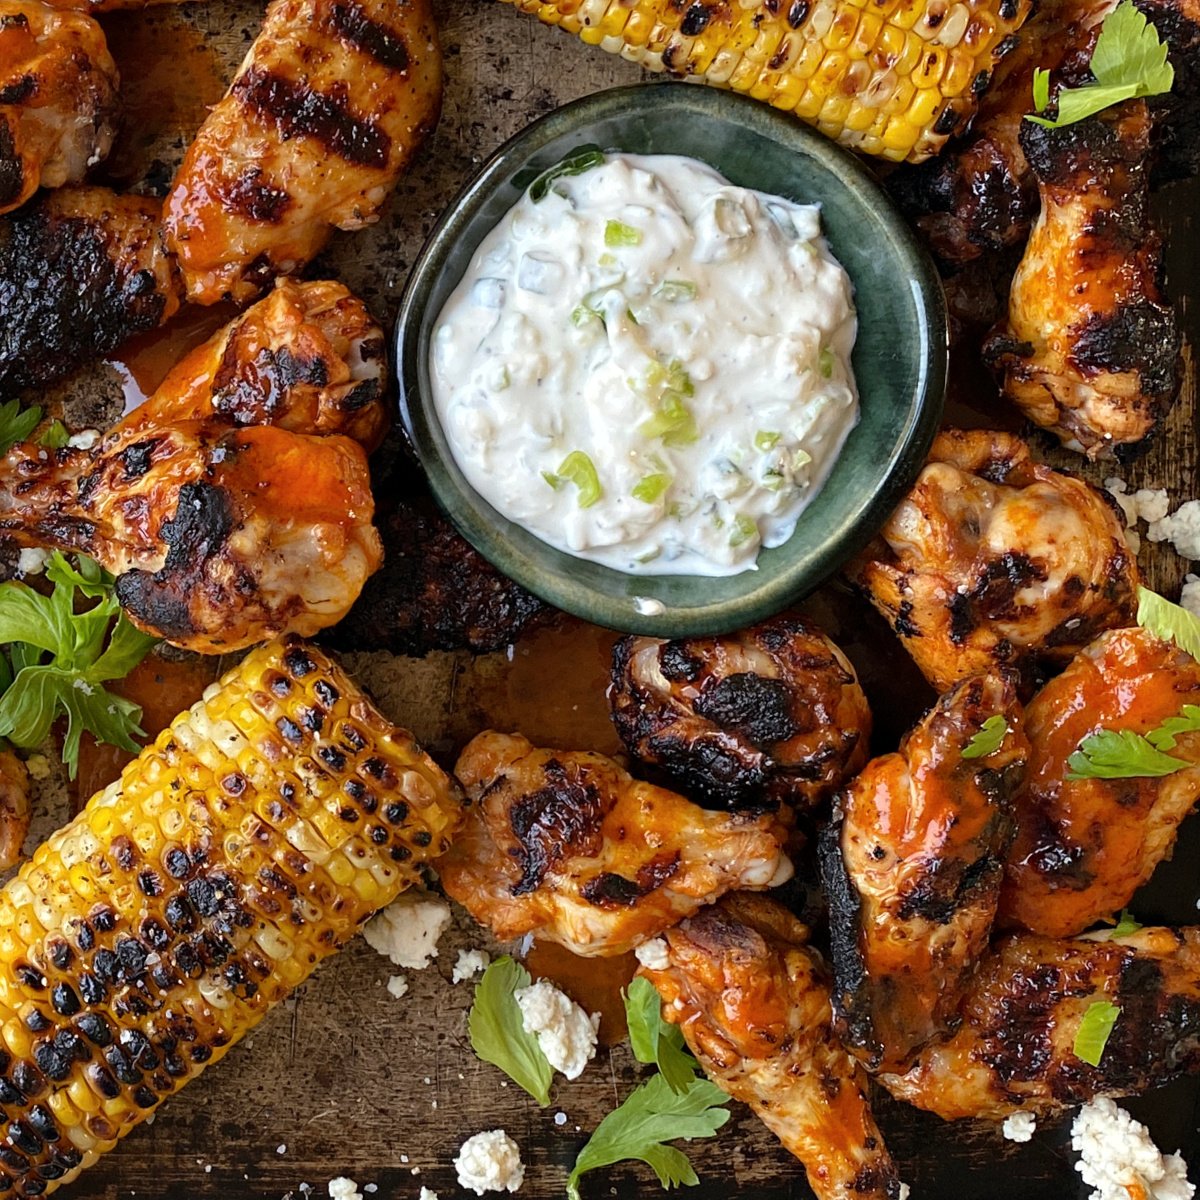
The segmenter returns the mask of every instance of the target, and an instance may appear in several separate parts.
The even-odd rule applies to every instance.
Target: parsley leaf
[[[68,429],[59,419],[54,418],[46,429],[38,438],[38,444],[44,447],[52,449],[61,449],[67,446],[70,436]]]
[[[23,410],[16,399],[0,405],[0,454],[6,453],[12,446],[26,440],[41,421],[42,417],[42,409],[36,405]]]
[[[0,698],[0,734],[20,748],[31,750],[42,744],[59,715],[68,719],[62,755],[73,779],[77,771],[80,740],[86,730],[98,740],[135,753],[140,748],[134,737],[144,734],[138,724],[142,712],[137,705],[104,689],[103,683],[126,676],[158,640],[133,627],[122,614],[110,579],[92,560],[81,557],[75,568],[57,551],[48,561],[46,575],[55,587],[48,597],[17,581],[0,584],[0,642],[10,643],[4,673],[11,679]],[[77,610],[76,595],[97,602]]]
[[[1170,91],[1174,81],[1174,68],[1167,60],[1168,47],[1160,39],[1155,28],[1130,0],[1122,0],[1104,21],[1089,66],[1095,81],[1082,87],[1061,89],[1057,97],[1058,111],[1055,119],[1027,114],[1026,119],[1048,128],[1059,128],[1082,120],[1126,99],[1158,95]],[[1035,106],[1041,113],[1049,103],[1049,71],[1035,71],[1033,90]]]
[[[1160,725],[1146,734],[1146,738],[1156,750],[1165,751],[1175,749],[1177,737],[1182,734],[1200,730],[1200,706],[1188,704],[1182,707],[1179,715],[1165,719]]]
[[[1160,777],[1172,774],[1193,764],[1161,752],[1147,737],[1129,730],[1100,729],[1082,740],[1078,748],[1068,759],[1067,780]]]
[[[1143,587],[1138,592],[1137,624],[1163,640],[1172,642],[1196,659],[1200,661],[1200,619],[1186,609]]]
[[[1075,1056],[1093,1067],[1099,1066],[1111,1033],[1122,1009],[1106,1000],[1092,1002],[1085,1012],[1076,1033],[1073,1048]]]
[[[1110,940],[1129,936],[1143,928],[1143,925],[1134,919],[1127,909],[1123,909],[1116,924],[1109,933]]]
[[[664,1188],[698,1184],[698,1178],[686,1155],[666,1142],[679,1139],[688,1140],[712,1136],[728,1121],[730,1114],[723,1106],[728,1097],[716,1085],[698,1076],[681,1092],[673,1091],[662,1074],[657,1074],[634,1090],[621,1105],[605,1117],[580,1152],[567,1183],[567,1193],[570,1200],[580,1200],[579,1179],[586,1172],[624,1160],[642,1161],[651,1166]]]
[[[518,989],[530,986],[531,978],[527,970],[509,956],[503,956],[490,963],[476,987],[468,1024],[472,1048],[479,1058],[498,1067],[543,1107],[550,1103],[550,1087],[553,1071],[535,1036],[525,1031],[521,1012],[514,995]]]
[[[1008,722],[1004,716],[997,714],[986,719],[981,728],[968,742],[962,752],[962,758],[969,759],[985,757],[993,753],[1000,747],[1009,729]]]
[[[685,1048],[682,1033],[677,1026],[663,1021],[661,1014],[661,1000],[653,984],[641,975],[632,980],[624,999],[631,1048],[637,1061],[647,1064],[656,1064],[671,1090],[677,1093],[685,1091],[694,1080],[697,1064]]]

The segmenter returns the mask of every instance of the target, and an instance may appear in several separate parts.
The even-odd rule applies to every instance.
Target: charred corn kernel
[[[918,162],[931,156],[970,119],[979,100],[971,82],[990,74],[997,60],[1014,44],[1012,37],[1028,15],[1031,0],[798,0],[560,0],[508,0],[520,8],[646,68],[741,91],[815,123],[840,142],[867,153]],[[846,59],[866,63],[876,80],[889,80],[891,91],[876,82],[857,91],[843,85]],[[914,90],[928,93],[928,98],[913,99]],[[839,103],[826,104],[837,91]]]
[[[291,638],[255,651],[184,713],[71,823],[46,841],[0,895],[0,1197],[35,1197],[71,1180],[169,1095],[218,1059],[321,961],[354,935],[363,921],[415,879],[419,864],[445,851],[462,815],[462,794],[405,733],[387,722],[333,662]]]

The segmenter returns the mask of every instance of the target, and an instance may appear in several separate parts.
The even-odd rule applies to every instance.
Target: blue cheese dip
[[[821,237],[819,209],[734,186],[707,165],[689,158],[583,152],[544,175],[486,238],[437,320],[430,363],[434,402],[454,457],[472,487],[499,512],[557,548],[631,574],[731,575],[754,567],[759,549],[783,543],[827,476],[858,416],[857,394],[849,360],[857,329],[850,280]]]

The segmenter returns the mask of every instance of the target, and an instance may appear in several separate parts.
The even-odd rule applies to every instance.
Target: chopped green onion
[[[770,451],[780,440],[782,435],[778,432],[760,430],[755,434],[754,443],[756,448],[761,451]]]
[[[635,325],[640,324],[636,316],[631,308],[627,307],[626,310],[626,318]]]
[[[617,220],[608,220],[605,227],[604,239],[605,245],[611,248],[633,246],[640,245],[643,236],[641,230]]]
[[[669,390],[663,394],[658,412],[638,427],[638,433],[647,438],[661,438],[665,446],[677,448],[697,441],[698,433],[694,417],[679,392]]]
[[[738,547],[758,535],[758,527],[756,521],[747,515],[739,514],[734,521],[734,527],[729,539],[730,547]]]
[[[531,200],[538,204],[548,193],[553,182],[561,177],[579,175],[600,165],[605,161],[605,156],[599,148],[594,146],[586,146],[568,155],[559,162],[540,174],[529,186],[528,193]]]
[[[783,487],[786,481],[784,475],[780,472],[776,470],[768,470],[764,475],[761,481],[763,487],[771,491],[778,491]]]
[[[693,396],[695,389],[690,377],[679,360],[673,360],[665,367],[661,362],[653,361],[647,367],[644,374],[645,387],[649,390],[663,388],[689,398]]]
[[[606,252],[601,254],[598,259],[598,265],[602,267],[610,267],[616,264],[617,260],[615,256]]]
[[[664,473],[653,473],[642,478],[632,489],[632,497],[646,503],[654,503],[666,492],[672,482],[670,476]]]
[[[698,292],[696,284],[690,281],[681,280],[677,281],[664,281],[655,289],[653,295],[671,303],[687,302],[695,299]]]
[[[595,504],[601,497],[603,493],[598,474],[592,461],[586,453],[577,450],[570,453],[559,467],[557,474],[560,479],[573,483],[578,490],[577,502],[580,508],[588,508]]]
[[[559,490],[564,482],[560,476],[546,471],[542,471],[541,476],[548,485],[555,490]]]
[[[635,557],[635,561],[640,564],[645,564],[654,561],[661,556],[662,551],[661,548],[655,548]]]
[[[819,369],[821,376],[826,379],[831,379],[835,363],[835,356],[830,348],[826,347],[821,349],[818,361]]]
[[[793,470],[797,471],[808,465],[812,462],[812,458],[809,453],[802,449],[795,452],[792,461]]]
[[[1075,1056],[1084,1062],[1094,1067],[1099,1066],[1111,1033],[1122,1009],[1106,1000],[1093,1002],[1088,1008],[1081,1021],[1075,1037],[1073,1049]]]
[[[582,328],[594,320],[599,320],[603,323],[604,319],[602,313],[588,304],[586,300],[574,308],[571,314],[571,322],[575,328]]]

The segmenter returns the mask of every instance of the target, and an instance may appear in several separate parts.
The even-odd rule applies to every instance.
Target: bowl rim
[[[463,537],[497,569],[553,607],[600,625],[627,632],[672,637],[714,635],[752,624],[793,605],[827,581],[872,539],[917,476],[940,426],[949,370],[949,324],[944,290],[932,260],[877,179],[855,155],[791,114],[728,90],[664,80],[642,82],[593,92],[534,119],[494,150],[442,211],[414,261],[397,308],[392,340],[401,424],[409,444],[424,469],[434,500]],[[865,203],[906,266],[922,347],[905,422],[884,465],[878,484],[849,527],[830,536],[799,580],[789,568],[756,583],[756,572],[748,570],[734,577],[750,585],[735,595],[696,604],[644,607],[635,582],[656,578],[627,573],[575,556],[536,537],[491,506],[437,447],[429,426],[438,420],[432,398],[421,385],[423,345],[427,346],[437,314],[428,303],[457,241],[453,230],[468,225],[496,191],[518,177],[543,147],[566,135],[585,135],[589,126],[612,117],[636,118],[646,97],[656,88],[658,104],[669,104],[700,120],[716,117],[747,129],[813,160]],[[627,598],[588,587],[586,604],[579,601],[571,577],[573,564],[627,581]],[[518,541],[531,538],[565,564],[550,569],[522,551]],[[675,575],[672,579],[695,579],[702,587],[711,577]]]

